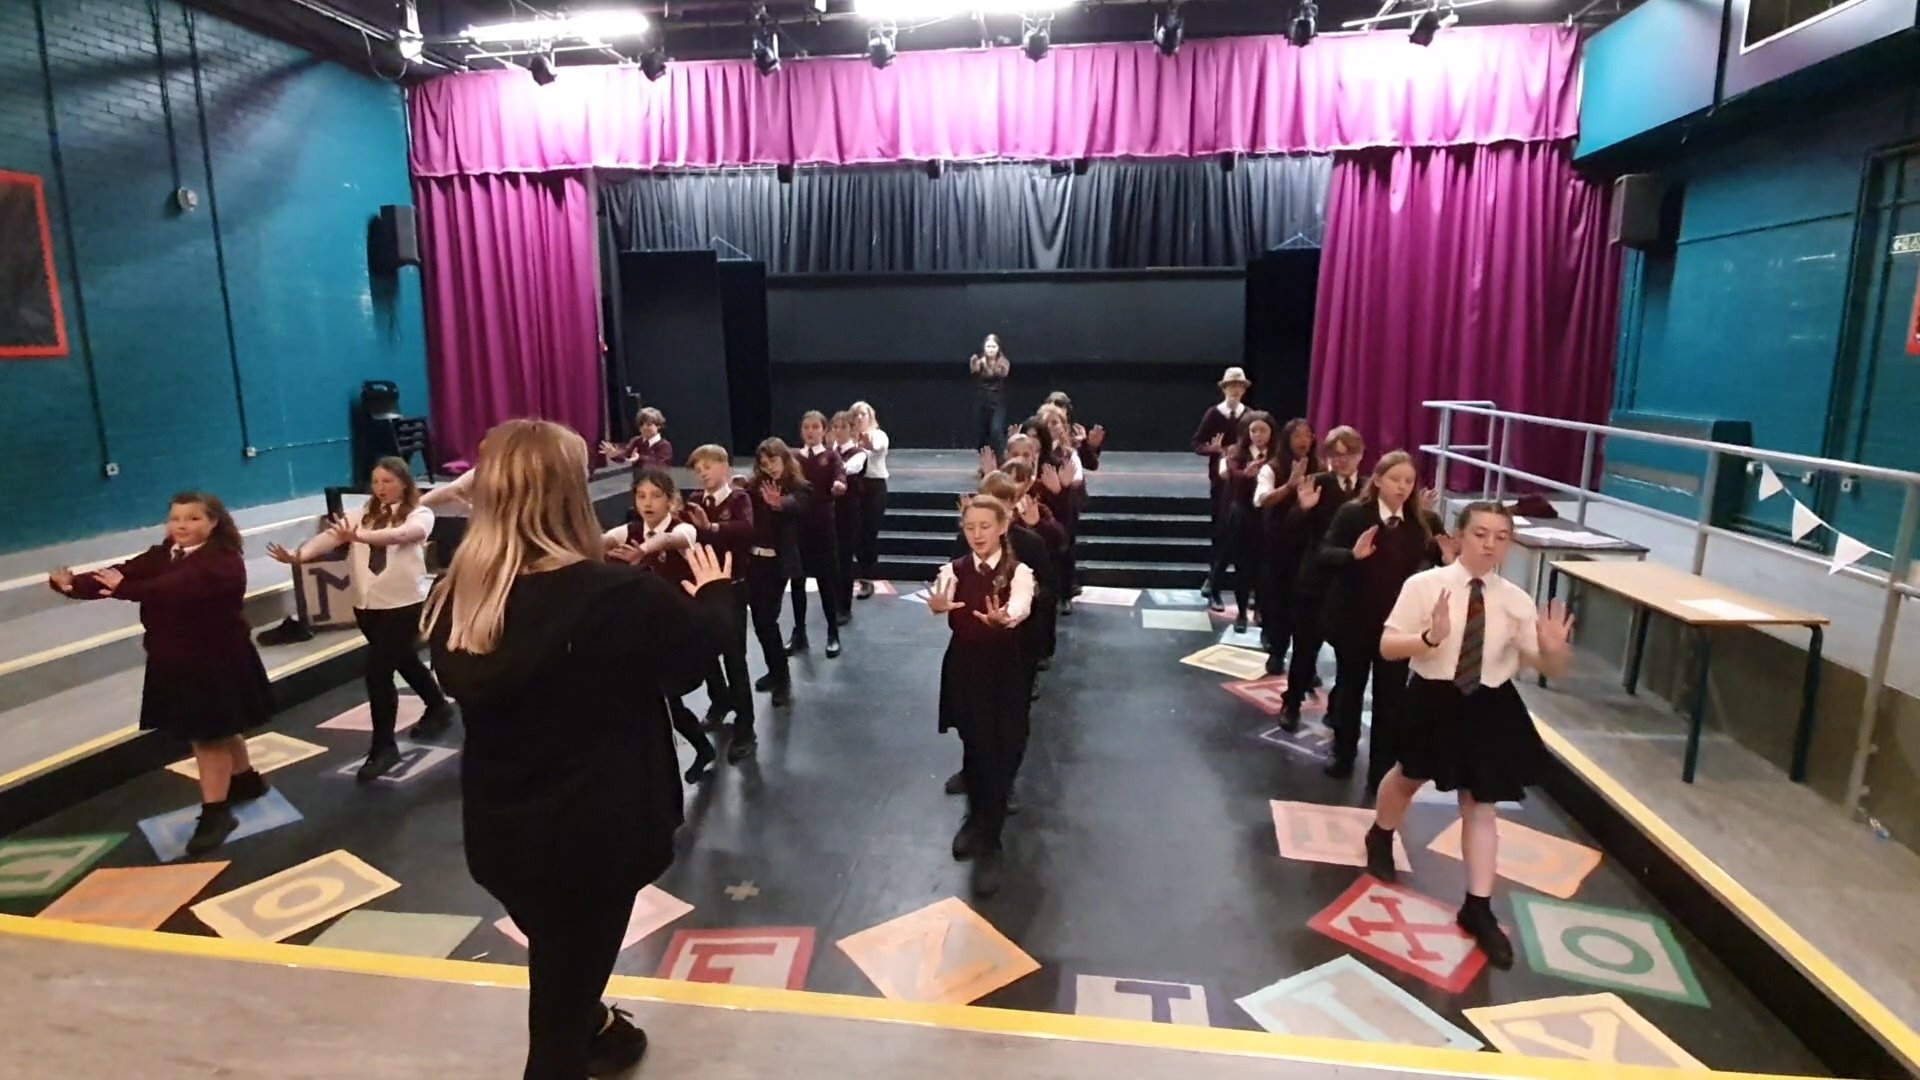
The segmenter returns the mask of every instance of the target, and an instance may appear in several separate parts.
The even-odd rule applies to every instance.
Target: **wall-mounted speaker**
[[[1617,178],[1613,187],[1608,237],[1614,244],[1636,249],[1666,249],[1674,246],[1679,230],[1681,188],[1654,174],[1629,174]]]
[[[376,270],[389,273],[397,271],[402,266],[420,266],[421,260],[414,207],[405,205],[388,205],[380,207],[380,213],[372,233],[370,261]]]

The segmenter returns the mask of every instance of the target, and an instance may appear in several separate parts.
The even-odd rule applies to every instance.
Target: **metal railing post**
[[[1702,574],[1709,536],[1707,529],[1712,523],[1713,507],[1716,496],[1717,478],[1720,456],[1719,451],[1710,449],[1707,453],[1707,468],[1700,492],[1700,500],[1691,572],[1696,575]]]
[[[1899,528],[1883,600],[1883,611],[1868,679],[1846,789],[1846,806],[1850,813],[1858,813],[1867,793],[1866,774],[1870,758],[1874,752],[1881,703],[1898,625],[1902,596],[1897,590],[1898,585],[1907,581],[1911,571],[1916,526],[1920,524],[1920,488],[1910,481],[1906,486]]]
[[[1579,485],[1580,493],[1577,497],[1576,522],[1585,526],[1589,502],[1588,491],[1598,489],[1592,477],[1596,448],[1597,435],[1589,430],[1585,437]]]
[[[1513,419],[1507,418],[1502,425],[1498,456],[1498,471],[1494,475],[1493,501],[1505,502],[1507,469],[1509,462],[1509,454],[1513,428]]]
[[[1449,404],[1440,404],[1439,448],[1441,453],[1436,462],[1435,471],[1435,487],[1443,499],[1447,493],[1447,476],[1449,460],[1448,455],[1451,451],[1451,433],[1452,411]]]

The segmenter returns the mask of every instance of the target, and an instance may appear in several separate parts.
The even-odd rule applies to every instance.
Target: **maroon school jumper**
[[[939,730],[958,729],[965,749],[963,769],[967,777],[968,819],[989,850],[998,850],[1013,778],[1023,757],[1029,732],[1029,672],[1022,655],[1022,637],[1017,628],[994,627],[975,616],[987,610],[989,596],[1004,605],[1010,598],[1011,572],[1008,587],[995,589],[995,571],[981,572],[971,551],[951,564],[955,580],[953,600],[966,606],[946,613],[952,636],[942,663],[939,714]]]
[[[732,579],[737,582],[744,580],[755,527],[752,496],[746,491],[732,486],[721,488],[721,497],[717,500],[703,489],[692,501],[705,512],[708,522],[707,529],[697,529],[698,541],[712,547],[717,557],[733,556]]]
[[[633,564],[637,568],[660,577],[676,585],[693,582],[693,574],[684,549],[667,549],[652,554]],[[647,534],[645,525],[641,522],[628,523],[627,534],[628,542],[636,545],[642,542]],[[661,526],[661,532],[668,533],[684,522],[677,516],[670,516]]]
[[[647,467],[671,468],[674,464],[673,445],[662,435],[651,446],[647,445],[644,438],[636,436],[626,444],[625,451],[630,457],[631,464],[636,468]]]

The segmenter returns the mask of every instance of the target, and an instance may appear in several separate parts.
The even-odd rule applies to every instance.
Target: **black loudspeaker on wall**
[[[1634,249],[1663,249],[1672,247],[1678,234],[1681,189],[1654,174],[1628,174],[1616,179],[1613,187],[1608,236],[1613,243]]]
[[[381,207],[379,216],[372,231],[370,260],[375,268],[383,272],[393,272],[404,266],[420,266],[421,262],[414,207],[405,205],[387,205]]]

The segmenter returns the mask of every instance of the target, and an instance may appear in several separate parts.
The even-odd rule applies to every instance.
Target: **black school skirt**
[[[942,661],[939,705],[939,732],[958,729],[963,739],[1008,737],[1026,725],[1031,684],[1026,655],[1027,644],[1018,627],[996,633],[990,638],[952,639]]]
[[[1441,791],[1465,790],[1479,803],[1523,800],[1526,787],[1536,783],[1545,751],[1531,717],[1511,680],[1497,688],[1478,687],[1471,695],[1462,695],[1451,681],[1431,680],[1413,674],[1405,695],[1398,761],[1405,777],[1430,781]]]
[[[272,717],[273,705],[268,676],[258,653],[249,642],[221,652],[187,659],[149,658],[145,670],[140,721],[141,729],[161,731],[189,742],[210,742],[248,732],[263,725]]]

